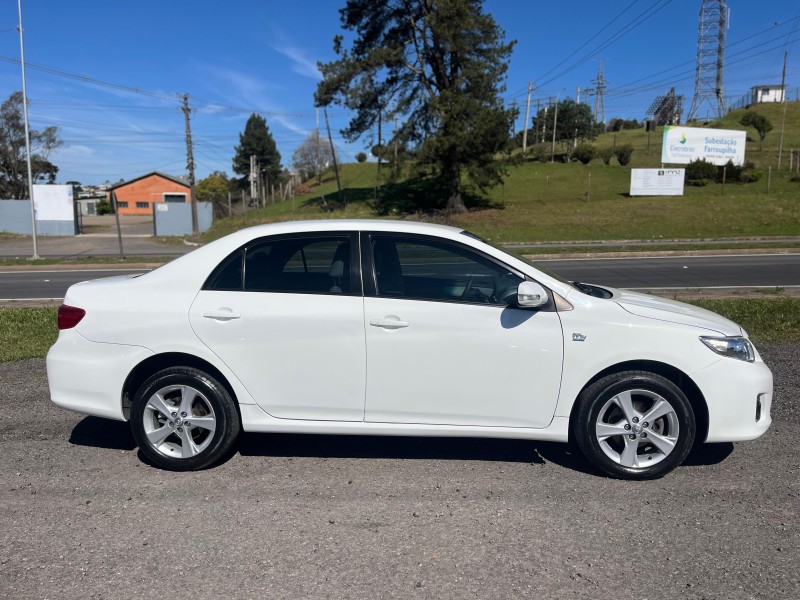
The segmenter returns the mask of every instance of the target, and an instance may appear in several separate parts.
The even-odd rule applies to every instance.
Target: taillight
[[[82,320],[86,313],[87,312],[83,309],[63,304],[58,307],[58,329],[61,330],[73,328]]]

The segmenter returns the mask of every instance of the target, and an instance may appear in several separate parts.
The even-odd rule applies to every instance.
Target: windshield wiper
[[[587,284],[577,281],[573,281],[572,284],[575,287],[580,291],[588,295],[594,295],[594,288]]]

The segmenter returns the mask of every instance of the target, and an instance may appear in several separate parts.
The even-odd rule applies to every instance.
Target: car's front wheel
[[[639,371],[629,371],[605,376],[585,389],[578,399],[578,408],[573,425],[573,434],[578,445],[589,462],[608,475],[629,479],[651,479],[661,477],[682,463],[692,447],[696,428],[692,407],[682,390],[669,380],[657,374]]]
[[[131,422],[132,433],[142,453],[157,466],[171,470],[184,471],[201,469],[221,460],[232,447],[240,431],[240,420],[233,400],[227,390],[214,378],[200,370],[187,367],[173,367],[158,372],[146,381],[137,392],[132,405]]]

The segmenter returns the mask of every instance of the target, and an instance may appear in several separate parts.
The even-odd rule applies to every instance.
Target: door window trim
[[[206,291],[231,291],[249,293],[295,294],[312,295],[326,295],[348,297],[361,297],[363,293],[358,232],[348,230],[346,231],[326,231],[298,232],[265,236],[250,240],[229,254],[217,264],[206,279],[201,290]],[[349,265],[350,292],[338,294],[328,292],[300,291],[245,290],[246,274],[246,262],[247,251],[261,244],[285,241],[295,239],[312,239],[315,238],[348,238],[350,258]],[[226,289],[216,290],[210,287],[211,282],[236,254],[241,254],[242,266],[242,280],[240,289]]]
[[[523,280],[534,281],[530,277],[500,260],[476,248],[450,239],[417,234],[381,231],[362,231],[361,239],[362,273],[365,297],[418,301],[463,304],[477,306],[510,308],[510,306],[501,302],[487,303],[457,299],[444,299],[403,296],[384,296],[377,293],[376,275],[372,251],[373,241],[382,238],[390,238],[411,243],[428,243],[434,246],[448,246],[456,248],[462,252],[471,253],[488,262],[503,269],[507,270]],[[551,290],[543,285],[548,294],[550,302],[536,310],[545,312],[553,310],[554,304]]]

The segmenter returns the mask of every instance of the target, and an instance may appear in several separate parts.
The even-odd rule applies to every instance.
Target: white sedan
[[[660,477],[681,463],[695,442],[749,441],[763,434],[771,424],[772,375],[740,326],[710,311],[651,296],[562,280],[454,227],[389,221],[316,221],[264,225],[236,232],[147,274],[86,282],[71,286],[59,311],[59,337],[46,359],[52,401],[63,408],[129,422],[141,451],[152,463],[171,470],[197,470],[218,462],[234,450],[239,431],[263,432],[514,438],[576,443],[594,467],[611,476],[639,479]]]

